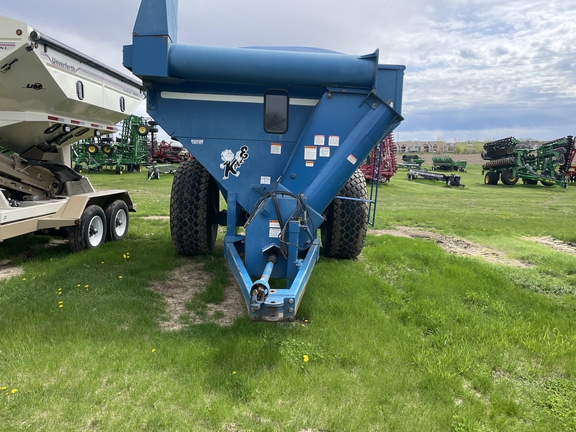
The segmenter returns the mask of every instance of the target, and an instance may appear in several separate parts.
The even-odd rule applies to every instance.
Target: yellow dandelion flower
[[[119,275],[119,279],[122,279],[122,275]]]
[[[59,308],[63,308],[63,304],[61,304],[60,303]]]
[[[232,374],[234,375],[238,372],[235,371],[233,371]]]
[[[123,258],[126,259],[127,257],[127,255],[125,254],[123,254]]]
[[[154,348],[153,347],[151,351],[154,352],[157,350]]]
[[[18,389],[14,388],[15,389],[12,389],[11,393],[14,394],[18,392]]]
[[[82,284],[77,284],[77,287],[80,287],[81,285]]]
[[[24,281],[28,280],[26,278],[22,278],[23,282]]]
[[[303,355],[303,360],[304,362],[308,362],[309,361],[309,357],[307,355]]]
[[[0,387],[0,391],[3,391],[7,389],[7,387]]]
[[[85,288],[88,288],[90,286],[87,284],[86,283]]]
[[[101,264],[104,264],[104,261],[102,261]]]

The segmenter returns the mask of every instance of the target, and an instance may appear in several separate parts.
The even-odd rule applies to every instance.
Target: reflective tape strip
[[[252,96],[230,95],[214,94],[194,93],[172,92],[161,92],[161,97],[164,99],[191,100],[199,101],[220,102],[248,103],[264,104],[264,97],[260,96]],[[316,106],[319,100],[315,99],[290,98],[290,105],[303,106]]]

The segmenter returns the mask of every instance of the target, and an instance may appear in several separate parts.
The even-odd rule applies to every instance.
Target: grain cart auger
[[[366,232],[367,209],[365,181],[358,167],[376,145],[401,122],[403,66],[378,65],[378,52],[360,57],[306,48],[227,48],[177,44],[177,0],[143,0],[135,24],[132,45],[124,47],[124,65],[142,79],[147,90],[147,111],[163,129],[187,148],[195,159],[183,164],[175,176],[172,190],[170,219],[172,240],[178,252],[190,255],[211,252],[219,223],[226,226],[224,253],[239,284],[252,321],[293,321],[320,249],[318,229],[322,230],[322,243],[326,256],[349,258],[357,256],[362,249]],[[219,190],[227,201],[227,211],[219,211]],[[278,288],[270,279],[286,282],[285,288]]]
[[[78,141],[116,132],[115,125],[131,113],[145,97],[141,83],[110,68],[16,20],[0,16],[0,145],[5,151],[0,152],[0,241],[38,231],[50,231],[58,229],[68,233],[70,248],[75,251],[99,246],[107,239],[120,240],[128,233],[128,212],[136,210],[126,190],[95,191],[89,180],[71,169],[71,145]]]

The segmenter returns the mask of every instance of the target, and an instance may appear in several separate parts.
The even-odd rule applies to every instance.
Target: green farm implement
[[[433,163],[432,170],[453,171],[457,171],[464,172],[468,162],[462,160],[458,161],[454,161],[451,157],[447,156],[443,157],[433,157],[432,160]]]
[[[572,136],[568,136],[544,144],[535,149],[529,149],[519,148],[520,141],[511,137],[487,143],[484,146],[485,153],[481,156],[486,161],[483,166],[484,184],[496,185],[500,179],[504,185],[515,185],[521,178],[524,184],[535,185],[539,182],[546,186],[558,185],[562,187],[567,187],[566,176],[570,168],[574,153],[574,141]]]
[[[421,166],[424,161],[419,155],[403,155],[402,158],[402,162],[398,163],[397,167],[409,169],[414,169],[412,168],[420,169]]]
[[[152,131],[146,124],[141,117],[131,115],[122,121],[122,129],[119,137],[115,139],[108,137],[94,137],[74,144],[73,149],[75,170],[79,172],[84,166],[89,170],[99,170],[107,166],[114,168],[119,175],[125,168],[128,171],[140,171],[142,165],[148,162],[148,152],[147,139],[148,133]]]

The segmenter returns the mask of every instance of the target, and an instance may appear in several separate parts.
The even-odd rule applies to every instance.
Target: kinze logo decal
[[[43,89],[43,84],[39,83],[36,83],[32,84],[27,84],[26,88],[28,89],[41,90]]]
[[[228,179],[230,174],[234,175],[236,177],[240,176],[239,168],[249,156],[248,151],[248,147],[244,145],[234,154],[231,149],[227,149],[221,152],[221,158],[223,162],[220,164],[220,168],[224,170],[224,174],[223,178],[224,180]]]

